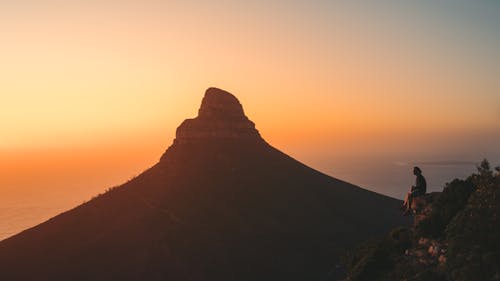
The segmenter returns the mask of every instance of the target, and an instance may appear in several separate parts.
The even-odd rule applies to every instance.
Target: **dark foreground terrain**
[[[422,204],[416,204],[415,208],[416,212],[414,226],[410,228],[397,228],[384,238],[368,242],[359,247],[350,254],[346,260],[348,271],[347,281],[386,281],[397,280],[420,281],[500,281],[500,166],[493,171],[485,159],[478,168],[478,172],[473,174],[465,179],[455,179],[445,186],[443,192],[430,194],[418,200]]]

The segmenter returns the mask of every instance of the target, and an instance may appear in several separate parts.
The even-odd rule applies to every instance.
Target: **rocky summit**
[[[259,133],[255,128],[255,124],[245,116],[242,106],[236,97],[226,91],[216,88],[209,88],[206,92],[199,110],[198,117],[186,120],[177,128],[175,143],[179,143],[200,142],[210,140],[223,140],[236,139],[241,141],[250,140],[256,140],[260,139]]]
[[[0,280],[5,281],[67,281],[111,280],[116,281],[188,281],[333,280],[337,258],[351,246],[406,222],[398,210],[400,201],[364,189],[321,173],[299,162],[273,147],[261,138],[253,123],[245,116],[242,106],[234,96],[220,89],[211,88],[206,91],[197,118],[185,120],[178,129],[175,140],[155,165],[133,179],[77,207],[23,232],[0,242]]]

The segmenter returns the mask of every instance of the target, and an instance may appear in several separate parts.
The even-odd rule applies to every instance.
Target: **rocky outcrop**
[[[261,140],[260,133],[255,129],[255,124],[246,117],[244,113],[243,108],[237,98],[228,92],[217,88],[210,88],[206,90],[197,118],[191,119],[187,119],[177,128],[176,135],[175,144],[203,142],[209,140]]]
[[[418,241],[414,247],[405,250],[405,259],[413,264],[415,267],[419,265],[426,266],[444,266],[446,263],[446,254],[448,246],[445,242],[434,239],[427,238],[421,237]]]
[[[433,192],[431,193],[426,194],[423,196],[417,197],[412,200],[411,209],[414,216],[414,226],[417,226],[419,223],[430,215],[432,211],[432,207],[433,203],[438,197],[441,193],[442,192]]]

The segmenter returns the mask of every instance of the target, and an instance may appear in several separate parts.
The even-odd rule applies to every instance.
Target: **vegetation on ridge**
[[[394,230],[388,235],[378,240],[368,242],[354,250],[346,256],[344,261],[348,271],[346,281],[360,281],[364,280],[377,281],[389,280],[434,281],[500,280],[500,224],[498,220],[500,213],[500,167],[492,170],[488,161],[484,160],[478,167],[478,172],[473,174],[464,180],[456,179],[446,185],[443,191],[430,206],[432,210],[429,215],[420,221],[412,228],[399,228]]]

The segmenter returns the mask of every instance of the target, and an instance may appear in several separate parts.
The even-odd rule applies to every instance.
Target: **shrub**
[[[465,180],[456,179],[449,183],[447,183],[442,193],[437,198],[432,205],[432,211],[430,215],[419,223],[416,228],[416,232],[418,236],[437,238],[442,236],[447,225],[459,211],[464,208],[470,195],[474,189],[473,180],[470,177]]]
[[[446,238],[449,244],[447,265],[450,276],[450,279],[459,281],[472,280],[500,280],[500,245],[500,223],[498,219],[500,215],[500,175],[497,171],[495,175],[489,168],[489,164],[483,162],[478,174],[473,177],[477,189],[471,196],[466,207],[450,222],[446,229]]]
[[[345,257],[344,262],[349,273],[348,280],[353,281],[365,281],[387,280],[387,273],[391,272],[395,265],[398,257],[402,255],[407,248],[411,245],[411,231],[406,228],[396,228],[387,236],[378,240],[372,240],[360,246]]]

